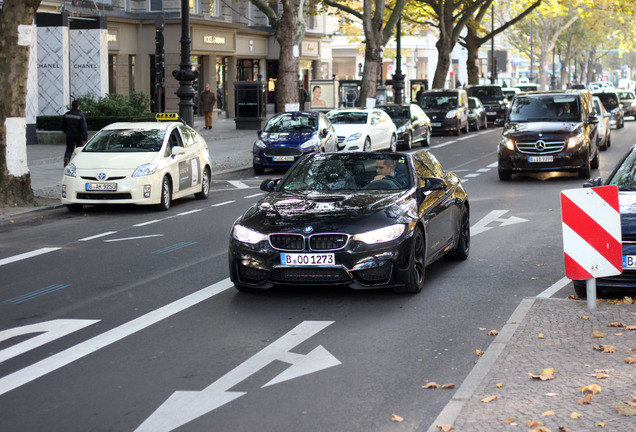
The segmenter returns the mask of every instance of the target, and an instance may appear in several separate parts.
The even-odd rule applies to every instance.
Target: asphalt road
[[[213,192],[207,201],[191,199],[176,201],[167,213],[143,207],[90,207],[77,216],[59,208],[0,226],[0,429],[4,431],[211,431],[425,431],[453,394],[453,390],[422,390],[428,381],[459,386],[476,362],[475,350],[486,350],[493,339],[487,331],[500,329],[523,298],[542,294],[562,298],[574,293],[570,282],[564,279],[559,196],[561,190],[581,187],[582,181],[574,174],[516,176],[509,182],[499,182],[496,167],[496,146],[502,129],[494,128],[458,137],[434,137],[430,149],[448,170],[456,171],[464,181],[471,201],[472,251],[467,262],[437,262],[427,268],[425,289],[417,295],[397,295],[389,291],[357,291],[327,288],[280,289],[259,293],[238,293],[228,281],[227,244],[231,223],[263,194],[257,187],[263,179],[283,175],[273,171],[257,178],[247,170],[213,178]],[[612,148],[601,154],[600,167],[593,175],[606,175],[633,142],[636,122],[627,120],[625,129],[612,131]],[[391,422],[393,413],[405,419],[400,423]]]

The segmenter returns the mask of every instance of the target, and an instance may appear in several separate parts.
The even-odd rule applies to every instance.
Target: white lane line
[[[183,216],[195,213],[202,211],[202,209],[195,209],[193,210],[181,213],[179,213],[175,216]]]
[[[493,168],[498,167],[498,162],[495,162],[487,166],[489,168]]]
[[[549,298],[561,289],[567,285],[570,281],[570,279],[566,277],[563,277],[562,279],[558,281],[538,295],[535,297],[540,298]]]
[[[467,174],[463,177],[469,178],[472,178],[477,177],[481,174],[478,173],[473,173],[469,174]]]
[[[235,187],[240,189],[244,189],[251,188],[251,186],[249,186],[240,181],[228,181],[228,183]]]
[[[210,207],[217,207],[233,203],[236,201],[225,201],[227,202],[223,202],[211,205]]]
[[[140,227],[156,223],[162,221],[160,220],[153,220],[149,221],[133,225],[133,227]]]
[[[252,198],[264,195],[264,193],[258,193],[256,194],[250,195],[243,197],[246,199]]]
[[[0,266],[12,263],[18,261],[23,260],[51,252],[62,249],[60,248],[42,248],[33,251],[6,258],[0,260]]]
[[[78,240],[78,241],[82,242],[91,240],[102,237],[117,233],[117,231],[109,231],[111,232],[107,232],[103,233],[88,237],[83,238]]]
[[[447,141],[447,142],[432,146],[429,148],[434,149],[444,147],[448,145],[449,145],[453,144],[457,142],[456,140],[449,140],[451,141]]]
[[[490,171],[490,168],[481,168],[483,169],[478,169],[477,172],[481,173],[485,173]]]
[[[4,394],[99,350],[176,314],[200,303],[226,290],[232,286],[231,279],[227,278],[223,280],[137,318],[79,344],[51,356],[32,365],[4,377],[0,379],[0,395]]]
[[[163,234],[154,234],[152,235],[140,236],[123,238],[115,239],[104,240],[104,242],[115,242],[133,240],[149,238],[163,236]]]
[[[465,137],[457,138],[456,141],[460,141],[465,140],[473,137],[471,136],[463,136]]]

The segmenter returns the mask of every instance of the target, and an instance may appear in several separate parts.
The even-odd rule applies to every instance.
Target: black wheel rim
[[[417,285],[420,286],[423,284],[425,272],[424,247],[424,241],[423,237],[421,233],[418,229],[414,235],[413,241],[414,243],[413,247],[412,262],[412,266],[416,280]]]

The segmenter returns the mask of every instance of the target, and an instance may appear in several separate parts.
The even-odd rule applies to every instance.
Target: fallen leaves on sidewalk
[[[550,380],[555,379],[554,370],[555,372],[554,368],[545,368],[547,369],[540,370],[538,374],[533,374],[529,372],[528,375],[533,379],[537,379],[542,381],[546,381]]]
[[[595,330],[593,330],[593,333],[592,338],[602,338],[606,335],[605,334],[599,331]]]
[[[597,384],[589,384],[591,385],[579,387],[579,390],[583,392],[582,393],[586,394],[591,393],[592,395],[596,395],[596,394],[601,392],[602,390],[601,386]]]
[[[484,398],[480,400],[483,403],[489,403],[498,399],[498,397],[496,396],[491,396]]]
[[[590,404],[593,402],[593,395],[591,394],[587,394],[586,396],[582,398],[577,402],[579,405]]]
[[[437,389],[439,388],[444,389],[451,389],[455,388],[455,384],[451,383],[440,385],[434,382],[430,382],[422,386],[422,388],[427,389]]]
[[[635,364],[636,362],[636,358],[630,357],[628,357],[624,359],[624,362],[627,364]]]
[[[603,353],[614,353],[616,352],[616,348],[614,346],[610,345],[600,345],[597,347],[593,347],[593,349],[597,351],[601,351]]]
[[[404,419],[401,417],[395,414],[392,414],[391,422],[402,422]]]
[[[444,432],[449,432],[456,429],[455,428],[455,427],[451,425],[437,425],[436,427]]]
[[[582,417],[582,414],[576,412],[572,412],[570,415],[570,419],[571,418],[575,420],[578,419]]]

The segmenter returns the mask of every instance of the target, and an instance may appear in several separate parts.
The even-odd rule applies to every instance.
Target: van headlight
[[[578,146],[582,143],[584,142],[584,133],[580,133],[568,139],[568,148],[573,148]]]
[[[511,151],[513,151],[515,148],[514,144],[514,140],[508,137],[502,136],[500,142],[500,146],[505,148]]]
[[[455,109],[454,110],[450,110],[446,115],[446,119],[447,118],[459,117],[459,111]]]

